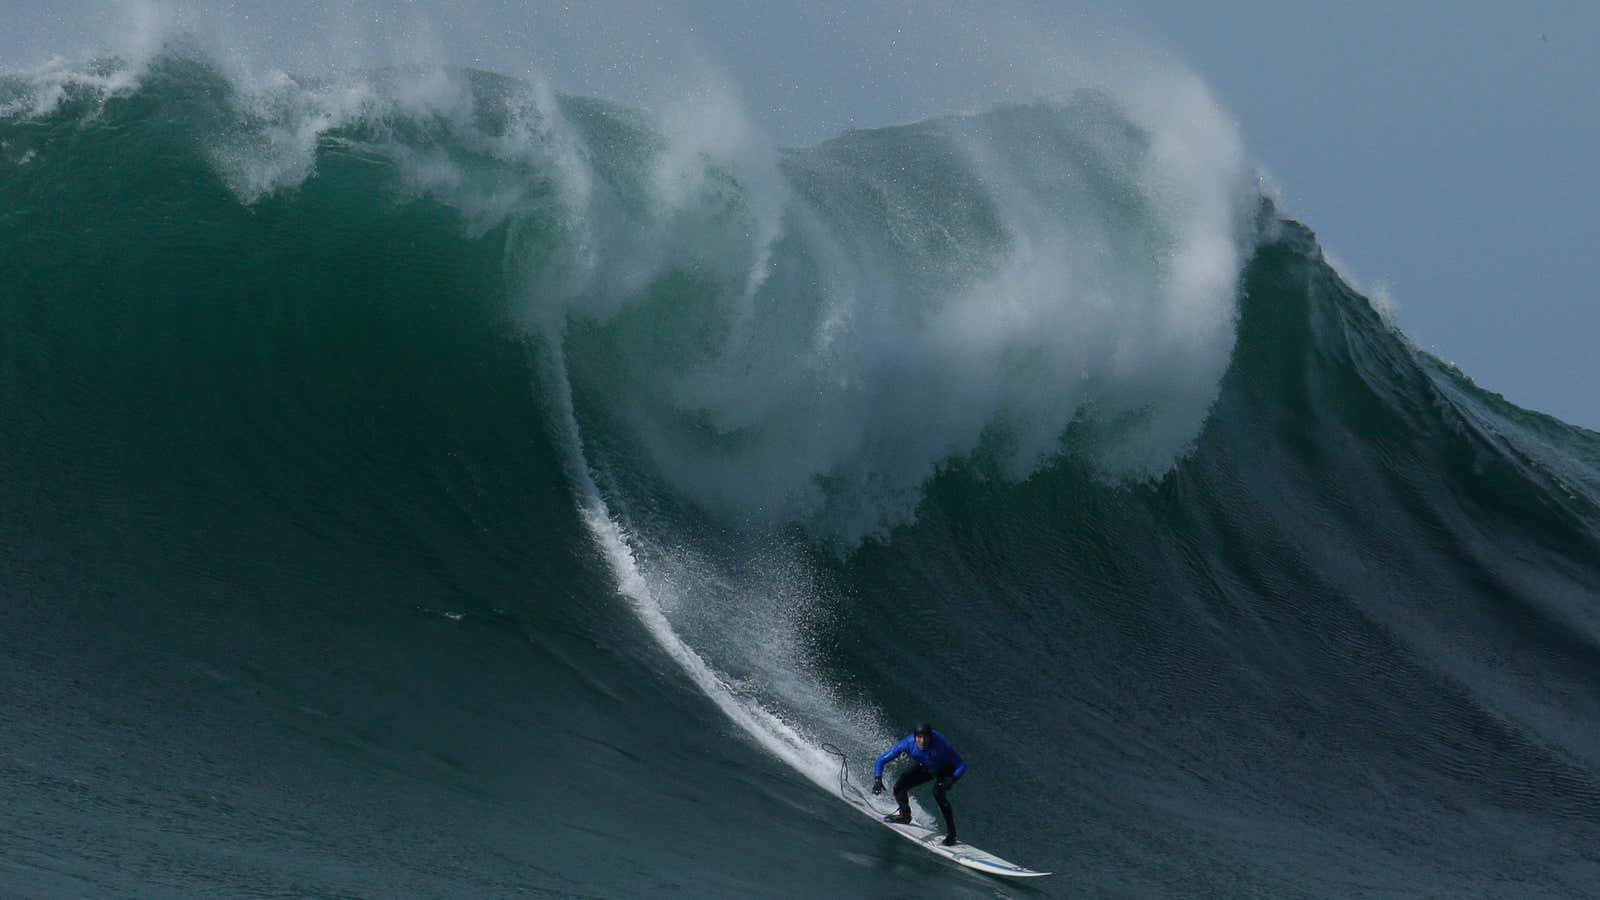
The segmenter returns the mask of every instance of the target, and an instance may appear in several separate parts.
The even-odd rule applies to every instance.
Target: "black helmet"
[[[926,735],[930,736],[934,733],[930,724],[926,722],[920,722],[914,727],[913,736],[922,735]]]

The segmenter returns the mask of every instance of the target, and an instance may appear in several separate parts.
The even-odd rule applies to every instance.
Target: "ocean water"
[[[1239,138],[1197,82],[1096,88],[777,149],[716,103],[647,112],[473,69],[392,68],[316,78],[241,75],[177,42],[145,59],[56,62],[0,81],[0,893],[18,896],[563,896],[1578,897],[1600,892],[1600,435],[1512,406],[1413,346],[1326,262],[1313,234],[1261,193]],[[928,718],[966,755],[972,771],[953,795],[966,840],[1054,876],[1020,885],[962,871],[874,826],[840,801],[839,746],[857,788],[876,753]]]

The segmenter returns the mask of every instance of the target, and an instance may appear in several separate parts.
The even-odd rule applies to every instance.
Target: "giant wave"
[[[1596,882],[1597,459],[1595,435],[1513,407],[1412,347],[1326,264],[1312,236],[1256,192],[1238,137],[1195,80],[1086,87],[1062,96],[777,149],[716,95],[648,113],[479,71],[401,68],[311,78],[231,73],[198,50],[174,44],[146,60],[51,65],[0,83],[0,432],[0,595],[9,611],[3,666],[7,882],[24,893],[144,892],[767,894],[981,893],[989,889],[847,822],[827,742],[865,759],[913,717],[934,717],[976,766],[957,803],[985,847],[1073,876],[1043,889],[1066,893],[1578,895]]]

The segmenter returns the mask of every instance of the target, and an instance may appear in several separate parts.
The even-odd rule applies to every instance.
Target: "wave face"
[[[973,764],[956,798],[966,838],[1060,876],[1037,888],[1056,895],[1582,896],[1600,886],[1600,436],[1511,406],[1410,345],[1325,263],[1312,235],[1253,192],[1237,138],[1196,83],[1095,90],[776,150],[715,97],[648,114],[476,71],[388,70],[314,80],[229,74],[193,50],[172,47],[144,62],[50,67],[0,81],[0,748],[1,883],[14,893],[720,896],[988,895],[995,887],[905,846],[838,803],[833,743],[852,755],[851,779],[913,719],[932,718]]]

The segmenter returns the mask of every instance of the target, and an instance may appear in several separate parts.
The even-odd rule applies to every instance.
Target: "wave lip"
[[[769,242],[749,240],[761,218],[737,166],[710,158],[701,205],[674,216],[675,251],[663,255],[665,268],[620,307],[607,295],[600,317],[569,335],[577,388],[606,407],[597,412],[641,446],[671,485],[708,509],[747,526],[801,522],[848,545],[913,519],[921,485],[941,467],[982,451],[1001,474],[1019,480],[1062,451],[1062,435],[1075,420],[1105,426],[1094,457],[1111,478],[1159,476],[1192,444],[1233,347],[1233,287],[1249,228],[1236,145],[1200,163],[1182,153],[1183,142],[1139,124],[1112,96],[1088,92],[1062,104],[1037,104],[852,135],[781,157],[783,221]]]
[[[125,101],[118,116],[151,102],[220,182],[245,206],[292,198],[328,165],[364,165],[394,202],[429,201],[455,210],[469,239],[504,233],[502,277],[524,296],[513,316],[535,334],[562,332],[582,408],[648,457],[671,488],[741,528],[800,524],[847,547],[913,520],[923,484],[942,467],[978,456],[1013,481],[1061,454],[1069,425],[1095,440],[1079,449],[1113,479],[1156,478],[1192,447],[1233,348],[1234,287],[1255,215],[1238,138],[1202,86],[1186,75],[1118,90],[1085,89],[1062,99],[844,136],[815,148],[781,151],[763,143],[729,97],[711,94],[648,115],[477,72],[408,67],[312,78],[214,65],[203,52],[179,42],[134,64],[111,62],[104,75],[58,66],[12,84],[32,118],[97,122],[109,103]],[[38,146],[9,148],[19,166],[38,161]]]

